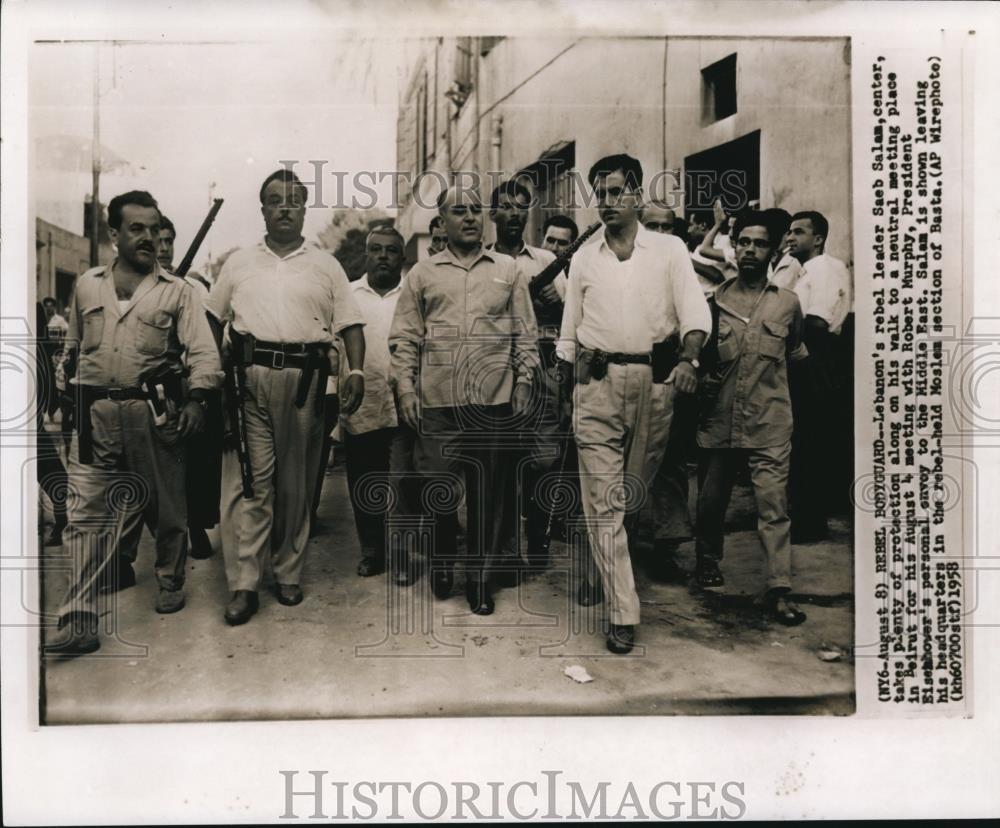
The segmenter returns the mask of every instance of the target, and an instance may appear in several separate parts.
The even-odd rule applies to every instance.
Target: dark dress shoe
[[[447,569],[433,570],[431,579],[432,591],[435,597],[440,600],[448,599],[452,591],[454,575],[452,567],[449,566]]]
[[[365,555],[360,561],[356,571],[359,576],[364,577],[379,575],[385,572],[385,561],[374,555]]]
[[[189,528],[190,547],[189,551],[190,557],[199,560],[207,559],[212,557],[214,552],[205,529],[201,528]]]
[[[60,621],[60,626],[63,630],[63,635],[45,647],[45,654],[50,655],[71,657],[95,652],[101,647],[97,632],[98,626],[98,618],[94,613],[74,612]]]
[[[133,587],[136,583],[136,576],[132,565],[128,563],[119,563],[116,568],[114,565],[105,568],[104,572],[100,576],[98,589],[101,594],[109,594]]]
[[[256,591],[242,590],[237,590],[233,595],[232,599],[227,606],[224,617],[227,624],[235,626],[246,623],[258,611],[258,595]]]
[[[647,566],[647,573],[651,579],[659,583],[670,584],[684,584],[687,579],[686,573],[680,567],[672,556],[662,557],[657,553]]]
[[[609,651],[615,654],[623,655],[631,652],[634,646],[635,638],[635,629],[634,625],[621,625],[611,624],[606,644]]]
[[[474,578],[467,583],[466,590],[466,595],[471,611],[475,614],[483,616],[493,614],[495,606],[489,582]]]
[[[578,604],[585,607],[593,606],[603,602],[603,590],[600,584],[592,584],[588,581],[584,581],[579,586],[576,599]]]
[[[713,562],[707,562],[697,566],[695,574],[695,582],[698,587],[703,588],[709,588],[724,586],[724,579],[721,571],[717,563]]]
[[[282,605],[289,606],[294,606],[300,604],[304,597],[302,589],[299,585],[285,585],[279,584],[277,587],[277,599]]]

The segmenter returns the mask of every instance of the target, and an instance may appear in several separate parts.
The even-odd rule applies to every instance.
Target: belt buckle
[[[285,365],[285,353],[282,351],[272,351],[272,368],[279,370],[283,369]]]

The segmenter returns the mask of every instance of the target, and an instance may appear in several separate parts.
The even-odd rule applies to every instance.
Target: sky
[[[178,229],[175,263],[179,262],[210,206],[210,194],[225,200],[211,233],[195,260],[195,268],[203,267],[209,251],[216,256],[235,246],[255,243],[264,235],[257,194],[262,180],[285,160],[299,161],[296,170],[306,182],[315,178],[313,160],[323,163],[323,202],[332,205],[338,192],[334,171],[348,171],[347,183],[357,170],[388,171],[395,168],[396,137],[397,69],[393,50],[364,39],[311,38],[301,35],[230,43],[35,43],[31,48],[29,75],[29,131],[33,152],[31,187],[38,216],[81,233],[83,197],[91,191],[90,144],[93,132],[95,53],[99,53],[100,141],[109,156],[125,162],[101,175],[100,196],[105,205],[116,193],[135,188],[149,190]],[[49,149],[54,144],[79,148],[80,172],[57,169]],[[313,208],[307,212],[305,235],[312,238],[331,219],[330,209]],[[379,190],[380,207],[391,203],[389,180]],[[349,184],[344,189],[348,201],[354,193]]]

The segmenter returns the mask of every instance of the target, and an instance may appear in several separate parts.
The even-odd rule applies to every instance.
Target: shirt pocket
[[[759,352],[761,357],[776,362],[780,362],[784,359],[786,350],[786,340],[789,330],[787,325],[769,320],[765,320],[763,330],[761,331]]]
[[[81,343],[81,352],[85,354],[90,353],[98,349],[103,339],[105,322],[104,306],[95,306],[83,310],[81,315],[83,328]]]
[[[156,357],[166,355],[169,343],[169,334],[171,326],[171,317],[167,312],[159,310],[138,315],[135,336],[135,346],[137,351],[143,354]]]
[[[719,323],[718,344],[718,356],[720,364],[728,364],[737,358],[739,350],[739,345],[736,334],[729,322],[724,319],[720,319]]]
[[[489,314],[493,315],[502,313],[508,307],[514,282],[508,282],[496,276],[484,286],[482,294],[482,307]]]

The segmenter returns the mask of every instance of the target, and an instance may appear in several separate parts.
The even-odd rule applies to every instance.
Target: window
[[[455,105],[458,112],[462,109],[473,88],[473,37],[462,37],[456,39],[456,46],[453,83],[445,94]]]
[[[703,123],[713,123],[737,113],[736,62],[738,56],[734,53],[702,70],[703,106]]]
[[[563,141],[546,150],[536,162],[520,171],[516,177],[534,190],[535,204],[532,208],[525,234],[526,240],[534,239],[534,244],[541,244],[542,225],[549,216],[560,214],[573,218],[576,204],[575,178],[573,172],[575,165],[575,142]]]

